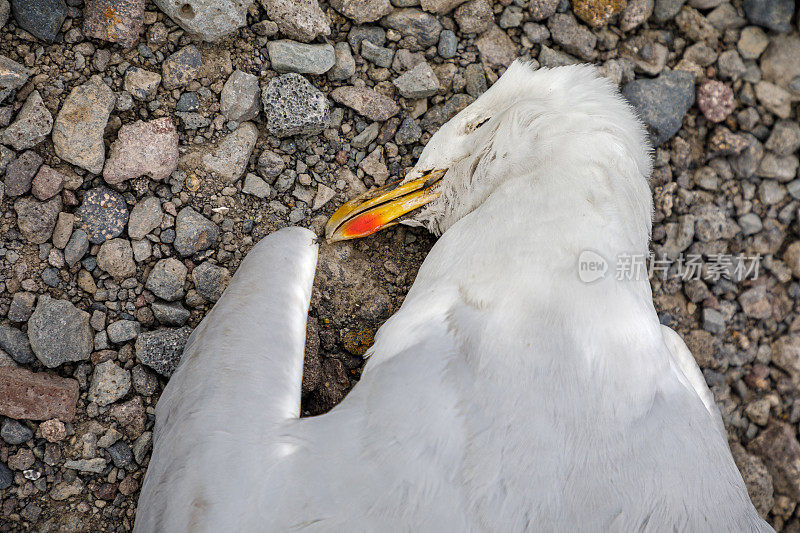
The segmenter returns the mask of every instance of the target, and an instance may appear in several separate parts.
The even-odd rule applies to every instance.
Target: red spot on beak
[[[348,237],[362,236],[361,237],[370,235],[378,231],[384,223],[383,218],[380,214],[371,212],[366,212],[349,221],[342,230],[342,234]]]

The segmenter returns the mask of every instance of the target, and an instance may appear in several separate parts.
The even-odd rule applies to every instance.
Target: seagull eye
[[[483,125],[490,120],[491,117],[487,117],[476,122],[474,123],[468,123],[465,128],[465,133],[467,134],[471,133],[475,131]]]

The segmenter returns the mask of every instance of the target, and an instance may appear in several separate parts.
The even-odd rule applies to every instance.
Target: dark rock
[[[192,274],[192,278],[195,284],[197,290],[203,298],[210,302],[216,302],[221,296],[227,285],[230,280],[230,272],[225,268],[206,261],[193,269]]]
[[[672,137],[681,128],[683,117],[694,102],[695,93],[693,77],[690,73],[683,71],[670,71],[663,73],[655,79],[638,79],[630,82],[623,88],[623,94],[636,109],[640,117],[649,129],[654,145],[659,146]]]
[[[20,27],[34,36],[44,41],[53,42],[61,28],[67,16],[68,8],[63,0],[11,0],[13,16]]]
[[[11,197],[24,195],[30,190],[33,179],[39,169],[43,163],[43,158],[33,151],[29,150],[20,155],[17,159],[10,162],[6,168],[5,182],[5,194]]]
[[[437,44],[442,27],[441,23],[433,15],[414,8],[409,8],[405,9],[397,9],[382,19],[382,23],[385,27],[390,28],[398,32],[405,37],[413,38],[417,46],[409,46],[410,49],[423,49]]]
[[[100,244],[109,239],[117,237],[124,231],[129,215],[126,202],[122,195],[105,187],[97,187],[86,192],[82,204],[76,212],[76,226],[85,231],[90,241],[95,244]]]
[[[162,64],[162,83],[165,89],[169,90],[187,85],[199,75],[202,63],[202,58],[199,49],[193,45],[188,45],[168,57]]]
[[[181,299],[184,294],[183,287],[187,273],[187,267],[179,260],[172,258],[158,260],[149,275],[145,287],[158,297],[168,301],[173,301]]]
[[[787,33],[791,32],[791,19],[795,9],[795,0],[744,0],[742,6],[744,9],[747,19],[752,23],[780,33]]]
[[[169,377],[177,366],[192,329],[188,326],[175,329],[161,329],[153,331],[140,333],[136,340],[135,347],[137,359],[143,364],[151,368],[160,374]]]
[[[23,197],[15,201],[14,206],[17,216],[17,223],[21,233],[30,242],[36,244],[41,244],[48,241],[51,237],[57,221],[58,215],[61,210],[62,205],[60,196],[57,196],[43,203],[31,197]]]
[[[138,39],[143,23],[144,18],[145,0],[86,0],[83,13],[84,17],[83,32],[86,36],[118,43],[127,48],[133,46]]]
[[[11,445],[20,445],[33,438],[34,434],[32,430],[22,423],[12,419],[4,420],[0,429],[0,437],[7,443]]]
[[[178,253],[183,257],[191,255],[199,251],[205,250],[217,244],[219,240],[219,228],[212,222],[198,213],[190,207],[184,207],[178,214],[176,218],[175,230],[176,234],[173,245]]]
[[[162,325],[167,326],[182,326],[186,324],[190,317],[190,312],[179,302],[166,302],[156,301],[151,306],[154,318]]]
[[[35,360],[35,355],[30,346],[27,335],[20,330],[6,324],[0,324],[0,348],[11,356],[13,360],[20,364],[29,364]]]

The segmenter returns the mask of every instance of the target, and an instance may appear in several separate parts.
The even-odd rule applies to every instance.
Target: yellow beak
[[[417,179],[403,184],[402,180],[391,183],[365,193],[343,204],[331,217],[325,226],[326,239],[328,243],[364,237],[399,223],[398,218],[430,202],[439,196],[437,185],[446,171],[437,169]]]

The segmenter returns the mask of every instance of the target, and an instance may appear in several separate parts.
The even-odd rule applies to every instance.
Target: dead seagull
[[[326,235],[332,241],[364,236],[402,220],[423,225],[441,237],[430,252],[400,310],[379,329],[361,380],[340,405],[324,416],[299,419],[306,320],[317,256],[315,235],[300,227],[281,230],[262,240],[244,260],[225,293],[190,338],[178,368],[158,401],[153,451],[139,501],[135,531],[453,531],[772,531],[755,511],[730,452],[718,410],[691,353],[677,334],[659,323],[647,277],[621,280],[610,274],[588,282],[579,276],[579,256],[589,250],[596,263],[625,254],[646,254],[651,231],[650,150],[643,127],[612,84],[587,65],[538,70],[518,61],[483,95],[442,127],[432,138],[406,180],[344,205],[332,218]]]

